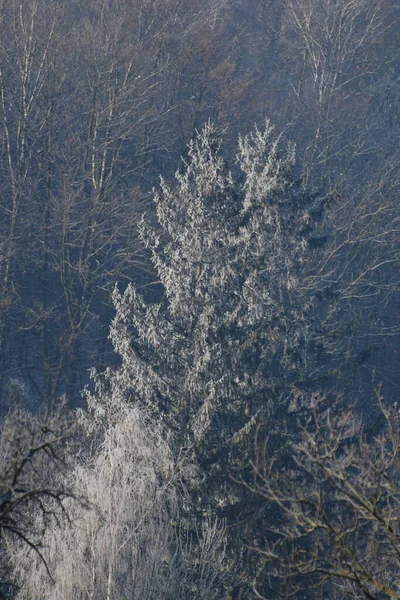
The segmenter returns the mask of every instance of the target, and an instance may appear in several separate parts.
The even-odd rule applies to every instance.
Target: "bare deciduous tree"
[[[400,508],[399,501],[400,419],[397,405],[387,409],[378,389],[379,406],[371,425],[364,424],[354,408],[342,411],[337,408],[321,411],[322,399],[315,398],[312,415],[304,425],[301,441],[293,445],[293,456],[286,456],[286,463],[278,462],[269,454],[267,441],[257,440],[253,484],[245,484],[267,501],[271,517],[266,525],[264,541],[254,548],[259,558],[259,572],[253,586],[256,598],[284,597],[307,598],[361,598],[379,600],[400,598],[398,575],[400,567]]]
[[[3,420],[0,431],[0,593],[7,596],[7,589],[16,581],[12,575],[7,547],[14,544],[19,544],[32,552],[46,571],[48,567],[43,552],[43,542],[48,528],[55,517],[62,518],[67,517],[66,509],[67,499],[72,497],[72,493],[62,476],[67,469],[68,457],[68,440],[72,440],[73,426],[65,412],[65,406],[60,406],[45,420],[34,417],[22,409],[16,409]]]
[[[79,399],[79,392],[86,382],[86,368],[94,363],[106,365],[107,331],[111,314],[109,297],[116,280],[143,279],[149,264],[143,260],[142,247],[135,228],[148,196],[139,190],[151,188],[151,181],[171,160],[171,153],[178,157],[191,132],[185,125],[179,133],[173,114],[185,104],[185,114],[192,94],[180,80],[180,71],[188,72],[197,52],[184,52],[180,47],[202,39],[198,29],[208,34],[213,28],[204,22],[219,15],[219,3],[210,0],[209,6],[175,0],[122,2],[89,1],[78,13],[74,2],[34,0],[28,5],[20,0],[0,2],[2,35],[0,42],[0,147],[0,342],[1,378],[3,384],[14,370],[23,376],[34,394],[49,404],[64,391],[73,403]],[[220,56],[214,51],[213,68],[217,69]]]
[[[394,0],[382,0],[372,3],[367,0],[288,0],[279,4],[262,0],[248,0],[242,3],[253,37],[240,39],[240,43],[252,44],[252,56],[260,63],[260,76],[257,80],[263,100],[267,89],[268,113],[280,127],[287,127],[290,137],[295,141],[303,178],[312,188],[331,194],[335,201],[325,216],[331,235],[325,250],[309,262],[312,282],[325,307],[321,336],[324,340],[326,370],[322,369],[319,374],[350,392],[367,399],[378,381],[385,381],[387,394],[396,397],[398,382],[392,375],[399,371],[397,306],[399,299],[398,259],[399,211],[398,202],[400,165],[397,140],[399,135],[398,28],[399,13]]]
[[[324,254],[319,255],[312,268],[315,283],[331,290],[331,301],[327,303],[323,333],[331,369],[336,363],[344,386],[354,394],[359,387],[368,397],[376,383],[375,370],[379,380],[389,381],[399,359],[394,353],[389,369],[387,347],[399,332],[394,314],[399,295],[399,281],[396,268],[398,257],[398,228],[399,152],[393,141],[393,125],[388,125],[395,117],[396,107],[388,99],[396,85],[395,67],[398,55],[398,45],[395,32],[398,15],[390,1],[380,0],[372,4],[366,0],[346,1],[289,0],[287,4],[287,44],[297,51],[298,61],[289,61],[288,68],[293,68],[289,79],[293,84],[291,95],[293,104],[286,118],[294,121],[294,134],[303,163],[303,176],[310,185],[334,192],[335,201],[328,217],[331,226],[332,236]],[[354,373],[364,364],[364,373],[353,382]],[[376,359],[368,364],[368,358],[375,354]]]

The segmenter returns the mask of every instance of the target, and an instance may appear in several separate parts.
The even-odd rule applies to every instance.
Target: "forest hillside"
[[[400,10],[395,0],[202,0],[29,0],[1,0],[0,13],[0,597],[33,600],[315,599],[400,599],[399,415],[400,357],[400,151]]]

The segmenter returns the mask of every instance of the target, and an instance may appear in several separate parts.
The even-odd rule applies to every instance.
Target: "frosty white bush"
[[[225,545],[223,528],[209,519],[204,520],[197,533],[183,509],[185,494],[185,479],[195,476],[193,468],[183,458],[175,459],[164,431],[143,410],[123,402],[117,390],[107,393],[103,387],[100,399],[88,396],[89,409],[80,414],[83,429],[90,437],[90,450],[77,457],[76,464],[68,478],[69,488],[85,501],[70,501],[67,507],[68,520],[53,519],[43,539],[41,553],[47,565],[26,545],[16,544],[13,553],[16,577],[20,585],[18,600],[82,600],[86,599],[107,600],[126,598],[141,600],[191,598],[202,599],[221,598],[218,591],[225,567]]]

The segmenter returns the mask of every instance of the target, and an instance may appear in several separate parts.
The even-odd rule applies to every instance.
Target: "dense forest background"
[[[400,128],[400,10],[395,0],[184,0],[29,0],[0,0],[0,411],[3,418],[0,512],[4,597],[15,595],[14,583],[19,580],[21,598],[67,598],[205,598],[314,598],[399,598],[398,573],[400,546],[398,499],[398,393],[400,382],[400,260],[399,256]],[[83,573],[81,589],[46,586],[68,567],[72,580],[77,566],[54,558],[68,555],[60,513],[87,522],[113,464],[134,463],[138,479],[153,491],[130,487],[130,473],[115,478],[130,490],[117,509],[126,516],[125,528],[146,522],[135,553],[118,555],[119,576],[94,579]],[[83,563],[88,562],[90,542],[65,525]],[[25,565],[35,563],[28,550],[35,549],[42,579],[24,581]],[[289,502],[302,489],[301,507],[310,503],[313,522]],[[153,504],[145,514],[131,514],[129,506],[148,497]],[[301,540],[313,533],[314,556],[307,555]],[[331,565],[317,562],[333,545],[337,550]],[[101,525],[91,521],[92,540],[102,538]],[[384,573],[377,572],[377,557],[385,552]],[[139,581],[139,573],[154,560],[151,574]],[[146,540],[158,549],[150,561]],[[339,488],[356,476],[352,491]],[[198,557],[215,570],[200,570]],[[117,499],[110,497],[106,521]],[[323,588],[332,575],[340,583]],[[149,469],[142,468],[156,447]],[[360,567],[359,553],[369,557]]]

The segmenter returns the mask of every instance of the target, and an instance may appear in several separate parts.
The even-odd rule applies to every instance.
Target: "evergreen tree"
[[[306,377],[314,331],[311,318],[312,296],[305,282],[305,264],[310,246],[317,243],[315,223],[322,213],[322,203],[307,193],[295,178],[295,151],[290,144],[284,151],[281,136],[274,137],[273,128],[268,122],[265,129],[240,140],[237,159],[242,173],[235,175],[227,169],[221,150],[221,138],[213,125],[207,125],[190,146],[183,170],[177,173],[175,186],[168,186],[163,180],[160,192],[156,194],[158,228],[153,228],[143,219],[140,233],[151,252],[154,266],[165,291],[165,301],[149,305],[131,284],[122,295],[116,290],[114,298],[117,313],[111,327],[111,337],[116,350],[122,356],[122,368],[109,376],[119,379],[126,390],[142,403],[159,411],[199,447],[207,443],[208,451],[215,445],[228,447],[258,415],[264,417],[287,405],[289,394]]]
[[[187,158],[171,186],[162,181],[160,190],[155,196],[158,224],[152,227],[144,216],[140,228],[141,237],[150,251],[154,267],[165,292],[162,302],[150,303],[130,284],[123,293],[114,292],[116,315],[111,326],[111,339],[122,360],[120,368],[105,375],[128,396],[159,414],[175,429],[180,443],[192,447],[205,473],[209,498],[223,506],[238,502],[232,494],[231,475],[238,476],[247,462],[247,449],[257,422],[266,422],[271,433],[275,430],[284,435],[289,405],[293,408],[296,395],[305,385],[314,353],[316,324],[312,317],[313,297],[305,279],[310,248],[322,242],[317,236],[317,224],[323,212],[322,201],[306,192],[296,176],[294,147],[274,134],[274,129],[268,121],[264,131],[255,130],[249,137],[240,138],[236,166],[230,171],[223,155],[221,134],[209,123],[190,145]]]

